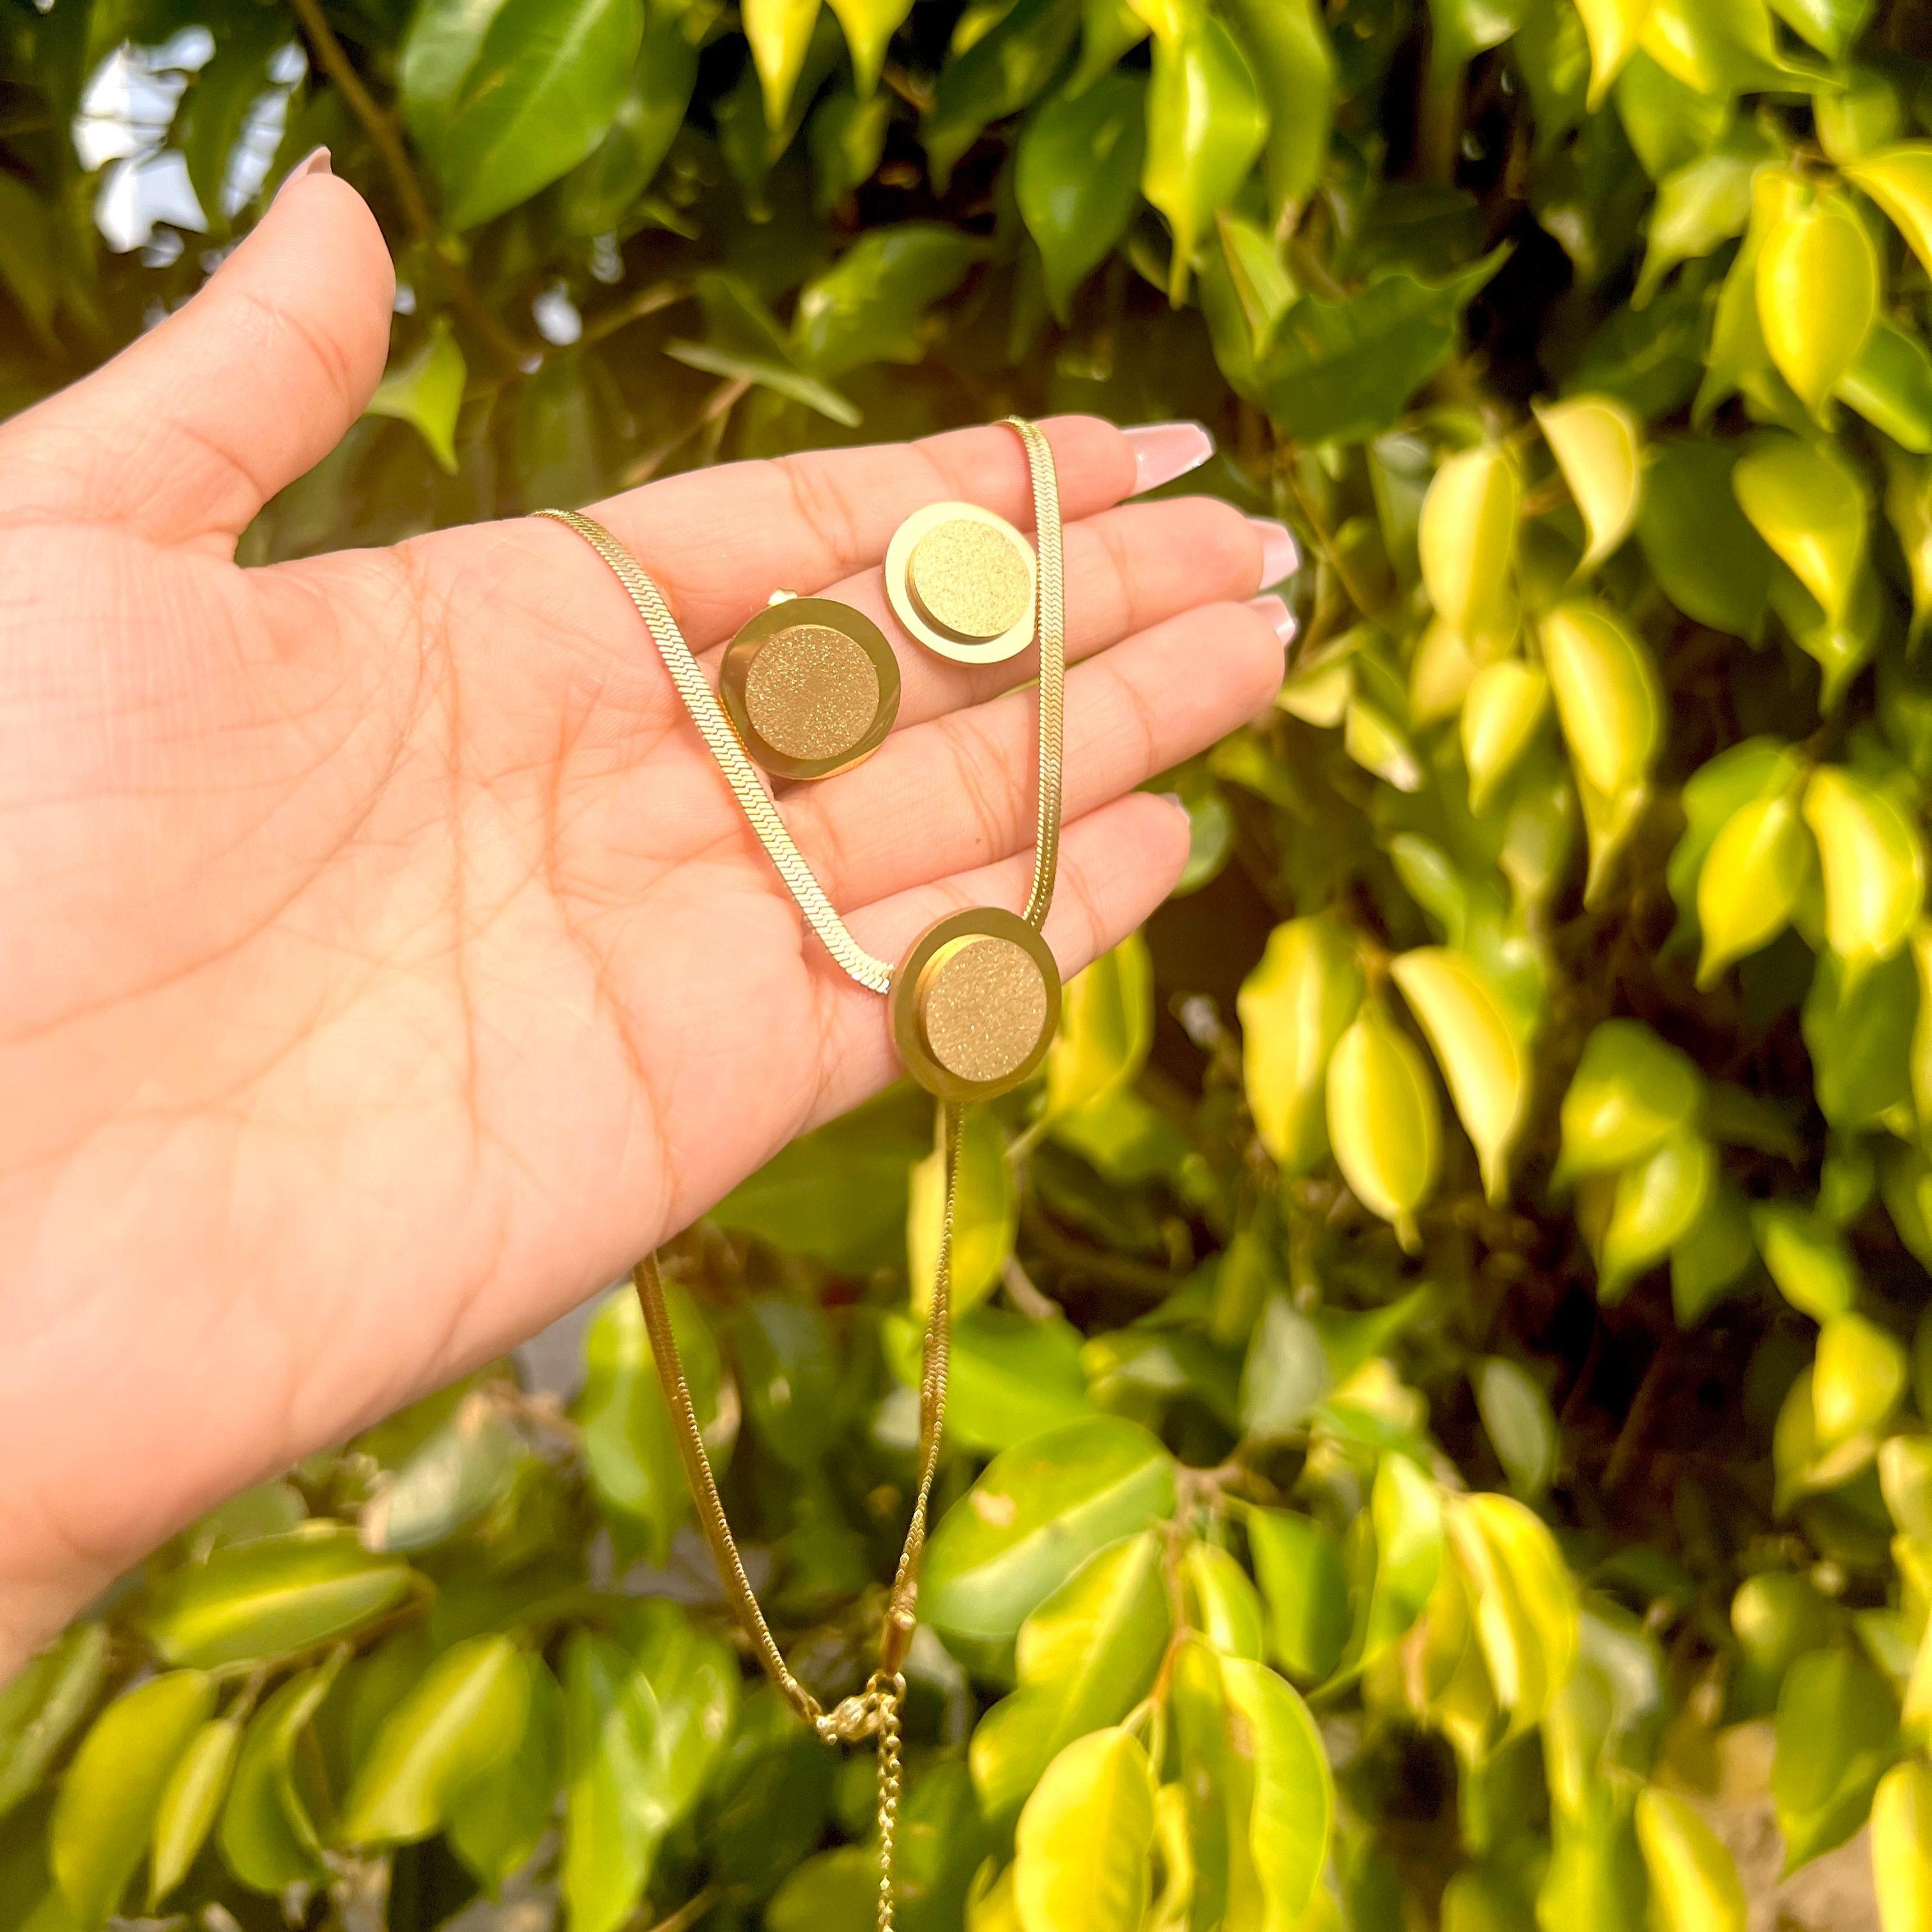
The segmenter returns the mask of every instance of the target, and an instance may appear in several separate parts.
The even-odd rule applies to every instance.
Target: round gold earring
[[[782,592],[739,631],[726,650],[721,670],[719,696],[730,721],[754,760],[772,776],[788,780],[818,780],[849,769],[874,752],[890,732],[898,709],[902,686],[896,655],[880,628],[860,612],[839,602]]]
[[[917,939],[893,974],[888,1002],[896,1042],[905,1066],[919,1083],[945,1101],[962,1102],[990,1099],[1020,1084],[1042,1060],[1059,1024],[1062,994],[1057,963],[1037,929],[1003,908],[982,908],[956,913],[939,920]]]
[[[884,571],[887,597],[896,616],[919,642],[942,656],[962,663],[994,663],[1016,656],[1032,641],[1037,592],[1037,559],[1024,537],[1002,518],[973,504],[944,502],[918,511],[899,526],[889,546]]]

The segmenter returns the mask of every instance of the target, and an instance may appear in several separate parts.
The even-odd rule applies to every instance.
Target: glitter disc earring
[[[889,735],[898,712],[902,685],[896,655],[879,628],[857,610],[836,601],[782,592],[739,631],[724,652],[718,694],[730,722],[752,757],[767,773],[786,780],[814,780],[844,771],[868,756]]]
[[[940,656],[962,663],[995,663],[1018,655],[1033,640],[1039,567],[1032,548],[1015,528],[992,512],[965,502],[942,502],[920,510],[900,526],[889,545],[884,572],[887,597],[895,614],[917,641]]]

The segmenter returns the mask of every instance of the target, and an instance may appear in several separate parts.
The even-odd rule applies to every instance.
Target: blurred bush
[[[1222,442],[1205,485],[1298,527],[1300,637],[1274,717],[1173,776],[1196,828],[1183,892],[1081,981],[1045,1078],[976,1122],[968,1143],[952,1440],[913,1672],[904,1921],[910,1932],[1737,1930],[1742,1817],[1800,1868],[1871,1828],[1826,1924],[1932,1926],[1932,929],[1923,916],[1932,596],[1932,14],[1898,0],[8,0],[0,82],[0,399],[16,408],[76,374],[195,287],[293,160],[322,142],[382,214],[402,278],[392,368],[364,422],[248,534],[255,561],[592,496],[685,465],[1029,410],[1204,418]],[[735,1650],[695,1540],[638,1312],[621,1292],[599,1310],[569,1408],[493,1369],[214,1513],[0,1694],[0,1932],[92,1932],[116,1912],[232,1928],[858,1928],[871,1924],[869,1760],[841,1764],[802,1733]],[[789,1655],[828,1696],[861,1680],[908,1496],[917,1304],[936,1203],[926,1109],[898,1092],[793,1148],[675,1246],[670,1264],[701,1412]]]

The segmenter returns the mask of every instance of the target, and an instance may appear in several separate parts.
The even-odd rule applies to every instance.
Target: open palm
[[[9,752],[0,774],[0,1671],[119,1569],[203,1507],[523,1338],[695,1216],[794,1134],[865,1098],[895,1072],[882,1001],[843,978],[805,928],[686,716],[622,590],[574,536],[532,519],[447,531],[397,547],[243,572],[234,543],[265,499],[321,458],[360,411],[385,359],[391,279],[379,231],[354,191],[322,172],[297,180],[201,296],[92,378],[0,430],[0,708]],[[923,502],[964,497],[1028,522],[1027,476],[1018,439],[999,428],[674,478],[596,511],[656,577],[703,658],[781,586],[844,598],[874,617],[900,648],[905,694],[894,736],[861,769],[782,800],[796,838],[862,944],[889,958],[950,905],[1022,901],[1034,807],[1030,661],[974,672],[917,652],[892,622],[878,568],[893,527]],[[1131,788],[1242,722],[1275,688],[1281,649],[1258,587],[1264,535],[1204,499],[1113,507],[1137,487],[1135,442],[1095,420],[1051,424],[1068,524],[1067,829],[1051,941],[1070,972],[1142,920],[1172,885],[1186,844],[1181,814]]]

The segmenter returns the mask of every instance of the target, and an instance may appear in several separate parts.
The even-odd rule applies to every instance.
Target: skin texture
[[[804,928],[696,735],[621,587],[572,533],[526,518],[251,571],[232,562],[236,538],[266,498],[322,458],[356,418],[383,367],[392,276],[376,224],[352,188],[324,172],[296,179],[200,296],[95,374],[0,429],[0,1679],[115,1576],[200,1511],[510,1346],[617,1275],[799,1133],[880,1089],[896,1072],[882,1001],[840,976]],[[886,608],[878,568],[893,527],[924,502],[969,497],[1025,526],[1030,507],[1018,439],[994,428],[672,478],[593,508],[656,576],[707,664],[776,586],[843,598],[872,614],[901,651],[905,695],[894,736],[858,770],[781,799],[799,843],[862,944],[890,958],[946,910],[1024,899],[1034,799],[1030,658],[970,671],[910,646]],[[1068,528],[1068,788],[1060,890],[1046,934],[1070,974],[1147,916],[1178,874],[1187,830],[1172,804],[1130,790],[1253,715],[1279,683],[1282,649],[1255,593],[1264,537],[1228,506],[1198,499],[1132,505],[1132,447],[1106,424],[1052,422]]]

